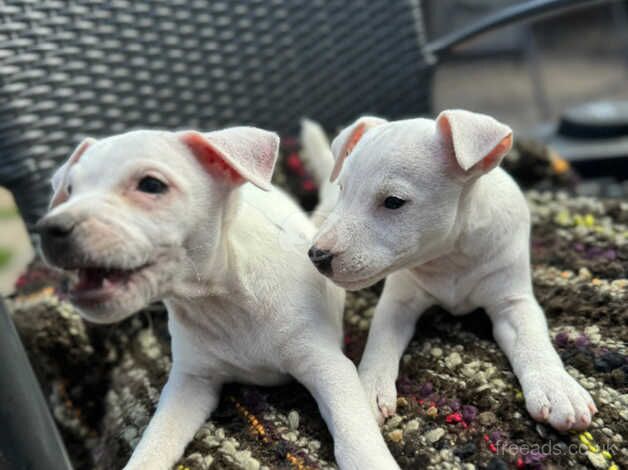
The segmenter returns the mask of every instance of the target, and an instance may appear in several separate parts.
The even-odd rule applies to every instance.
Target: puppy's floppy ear
[[[57,169],[51,178],[51,183],[53,190],[53,195],[49,207],[51,209],[65,201],[69,196],[66,190],[65,183],[66,178],[71,166],[78,162],[87,149],[97,141],[93,138],[87,137],[77,146],[68,159],[62,166]]]
[[[436,120],[438,131],[451,148],[457,164],[467,175],[482,174],[487,172],[498,166],[502,159],[512,147],[513,137],[511,128],[486,115],[462,110],[447,110],[440,113]]]
[[[248,181],[262,189],[267,191],[271,189],[271,180],[279,149],[279,136],[275,133],[252,127],[236,127],[207,133],[202,133],[195,131],[183,131],[179,133],[180,139],[192,152],[204,168],[209,172],[229,178],[235,184],[241,184]]]
[[[331,182],[335,181],[341,170],[344,162],[367,131],[372,128],[387,122],[385,119],[369,116],[363,116],[357,120],[350,126],[341,131],[337,137],[332,142],[331,147],[335,160],[335,164],[330,177]]]

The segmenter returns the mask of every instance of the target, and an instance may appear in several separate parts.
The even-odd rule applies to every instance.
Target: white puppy
[[[233,381],[263,385],[278,385],[293,376],[313,394],[335,442],[335,456],[341,469],[398,469],[380,434],[353,364],[342,353],[342,312],[345,292],[315,271],[304,251],[284,249],[281,239],[311,239],[317,228],[293,201],[270,183],[278,149],[278,136],[259,129],[240,127],[202,134],[197,132],[135,131],[97,141],[85,140],[53,178],[54,193],[50,211],[39,223],[43,253],[51,265],[78,272],[78,282],[70,296],[85,318],[96,323],[112,323],[123,319],[155,300],[163,300],[167,306],[172,344],[173,366],[156,411],[125,469],[168,469],[183,454],[184,448],[217,405],[222,384]],[[326,165],[329,172],[334,161],[330,158]]]
[[[597,410],[590,396],[565,370],[549,339],[545,317],[532,292],[529,246],[530,219],[526,202],[518,186],[498,165],[512,145],[512,130],[489,116],[459,110],[443,111],[436,120],[414,119],[392,122],[373,117],[363,117],[341,132],[331,145],[336,162],[331,179],[338,178],[341,190],[338,203],[321,227],[309,254],[315,265],[337,284],[351,290],[367,287],[387,276],[383,293],[377,306],[359,373],[375,414],[380,423],[396,410],[396,381],[400,358],[412,336],[417,318],[430,306],[440,304],[457,316],[483,306],[492,320],[496,340],[508,358],[521,385],[529,412],[536,420],[547,421],[558,430],[586,428]],[[320,146],[317,153],[328,154],[330,150]]]

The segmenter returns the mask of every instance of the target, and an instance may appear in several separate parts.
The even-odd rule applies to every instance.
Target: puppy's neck
[[[509,206],[517,201],[509,202],[507,195],[501,194],[500,187],[503,183],[505,173],[498,167],[488,174],[469,182],[462,192],[458,204],[458,211],[455,226],[450,235],[452,242],[450,250],[444,255],[455,262],[460,269],[468,268],[478,264],[490,253],[495,253],[508,238],[504,236],[505,228],[514,226],[515,220],[509,220],[508,215],[512,210]]]
[[[450,269],[455,265],[456,269],[462,269],[474,262],[469,255],[468,239],[467,234],[479,223],[485,223],[486,214],[479,214],[477,205],[481,203],[486,184],[481,177],[467,183],[461,192],[456,204],[457,205],[455,221],[449,232],[445,233],[439,241],[438,246],[433,247],[428,258],[424,258],[416,261],[409,266],[410,269],[428,270],[439,269]]]
[[[238,279],[238,258],[230,232],[232,224],[240,209],[241,201],[239,189],[235,189],[226,197],[219,214],[199,225],[199,230],[188,242],[183,262],[185,266],[183,280],[175,291],[174,297],[189,300],[196,299],[201,300],[231,293],[240,283]],[[209,245],[206,241],[210,236],[212,241]]]

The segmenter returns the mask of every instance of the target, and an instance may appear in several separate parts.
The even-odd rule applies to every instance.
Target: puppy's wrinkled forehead
[[[257,128],[243,126],[203,133],[193,130],[170,132],[154,130],[138,130],[96,141],[92,138],[85,138],[52,177],[53,195],[50,206],[51,210],[80,193],[93,193],[95,189],[106,190],[132,186],[134,181],[138,183],[136,189],[141,192],[156,193],[154,181],[146,183],[152,188],[140,188],[141,179],[159,180],[162,186],[170,186],[180,190],[189,189],[191,194],[206,195],[206,189],[198,192],[198,188],[213,188],[227,193],[248,181],[265,191],[271,190],[271,178],[278,153],[279,137],[274,133]],[[208,176],[220,184],[207,186]]]
[[[360,140],[346,160],[341,176],[341,180],[348,178],[362,178],[367,174],[375,172],[380,175],[407,175],[409,170],[416,169],[417,165],[421,165],[422,171],[429,174],[439,166],[436,155],[443,150],[443,145],[437,134],[434,121],[426,119],[410,119],[390,122],[371,129]]]
[[[97,141],[89,147],[77,162],[69,168],[66,178],[68,183],[72,183],[75,189],[86,190],[100,188],[104,189],[114,187],[131,177],[138,176],[143,172],[153,170],[163,173],[168,177],[178,179],[189,179],[194,173],[201,174],[200,168],[189,151],[172,133],[148,130],[146,131],[135,131],[110,137]]]
[[[150,131],[135,131],[106,138],[98,141],[88,148],[83,156],[77,164],[91,170],[104,165],[111,171],[122,168],[134,161],[151,161],[166,164],[171,163],[173,154],[183,154],[186,148],[169,133],[160,131]]]

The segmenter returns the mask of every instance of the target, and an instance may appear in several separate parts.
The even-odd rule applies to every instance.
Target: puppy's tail
[[[304,118],[301,122],[301,140],[302,148],[301,153],[305,166],[312,174],[319,186],[319,203],[310,219],[318,226],[322,223],[333,208],[337,200],[338,196],[339,188],[337,184],[332,184],[329,180],[334,164],[334,160],[328,139],[322,127],[314,121]]]

